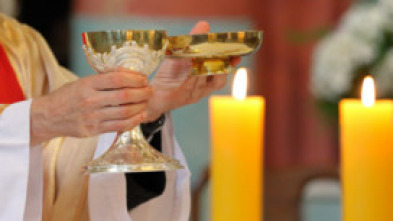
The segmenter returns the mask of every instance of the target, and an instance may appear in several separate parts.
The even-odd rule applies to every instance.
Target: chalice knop
[[[164,57],[168,43],[165,30],[114,30],[112,31],[84,32],[82,35],[84,44],[83,49],[87,59],[92,68],[99,73],[104,73],[120,67],[140,72],[149,75],[153,73]],[[90,173],[101,172],[142,172],[172,170],[184,168],[177,160],[164,155],[149,145],[144,137],[139,125],[131,130],[118,132],[116,139],[107,152],[90,162],[85,167],[86,171]]]

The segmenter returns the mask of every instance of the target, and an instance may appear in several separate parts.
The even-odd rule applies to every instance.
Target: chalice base
[[[195,58],[192,60],[192,64],[191,75],[213,75],[226,74],[230,74],[234,73],[234,69],[231,65],[229,56],[224,58]]]
[[[147,172],[162,171],[182,169],[184,168],[179,162],[179,161],[170,157],[166,156],[152,147],[145,139],[142,134],[138,125],[135,129],[118,134],[114,144],[109,149],[109,150],[96,159],[88,163],[84,168],[87,173],[116,172],[114,173],[135,172]]]

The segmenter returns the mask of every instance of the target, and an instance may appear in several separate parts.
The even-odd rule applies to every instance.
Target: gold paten
[[[184,58],[190,58],[192,61],[192,69],[191,74],[196,75],[208,75],[233,73],[234,69],[230,64],[230,57],[247,55],[257,51],[261,46],[263,39],[263,31],[257,30],[253,30],[251,31],[225,32],[219,33],[213,33],[190,35],[170,36],[168,37],[169,45],[167,51],[167,57]]]

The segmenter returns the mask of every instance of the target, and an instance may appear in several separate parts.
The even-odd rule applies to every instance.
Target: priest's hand
[[[148,80],[146,76],[140,73],[121,69],[112,72],[86,77],[65,85],[57,90],[45,96],[33,99],[31,106],[31,146],[56,137],[62,136],[83,137],[96,135],[107,132],[123,130],[132,128],[144,121],[146,117],[145,110],[147,106],[147,101],[152,95],[152,89],[148,84]]]
[[[191,66],[191,61],[188,59],[165,59],[151,82],[151,86],[153,87],[153,96],[149,101],[147,110],[148,122],[156,120],[160,115],[166,112],[180,107],[186,105],[196,103],[202,98],[208,95],[214,91],[218,90],[225,86],[227,79],[227,75],[197,76],[190,76]],[[209,23],[201,21],[195,25],[190,34],[196,34],[207,33],[209,30]],[[240,62],[240,57],[233,57],[231,61],[232,65],[234,66]]]

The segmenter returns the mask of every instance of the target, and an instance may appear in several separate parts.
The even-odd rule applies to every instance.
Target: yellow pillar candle
[[[341,151],[341,171],[343,194],[343,200],[342,204],[343,212],[343,221],[389,221],[393,220],[393,102],[388,100],[382,100],[372,103],[363,103],[359,100],[351,99],[345,99],[340,102]],[[374,90],[372,87],[370,90],[373,97]],[[363,87],[366,91],[366,80]],[[363,100],[365,95],[361,95]]]
[[[263,145],[264,99],[259,96],[235,99],[229,96],[213,96],[210,100],[211,137],[212,143],[211,190],[212,206],[211,210],[212,216],[212,221],[238,221],[242,220],[253,221],[262,221],[262,204],[263,150]],[[241,71],[245,72],[245,69],[240,69],[235,78],[234,89],[241,75]],[[244,80],[247,81],[247,75]],[[244,97],[246,89],[244,89]]]

